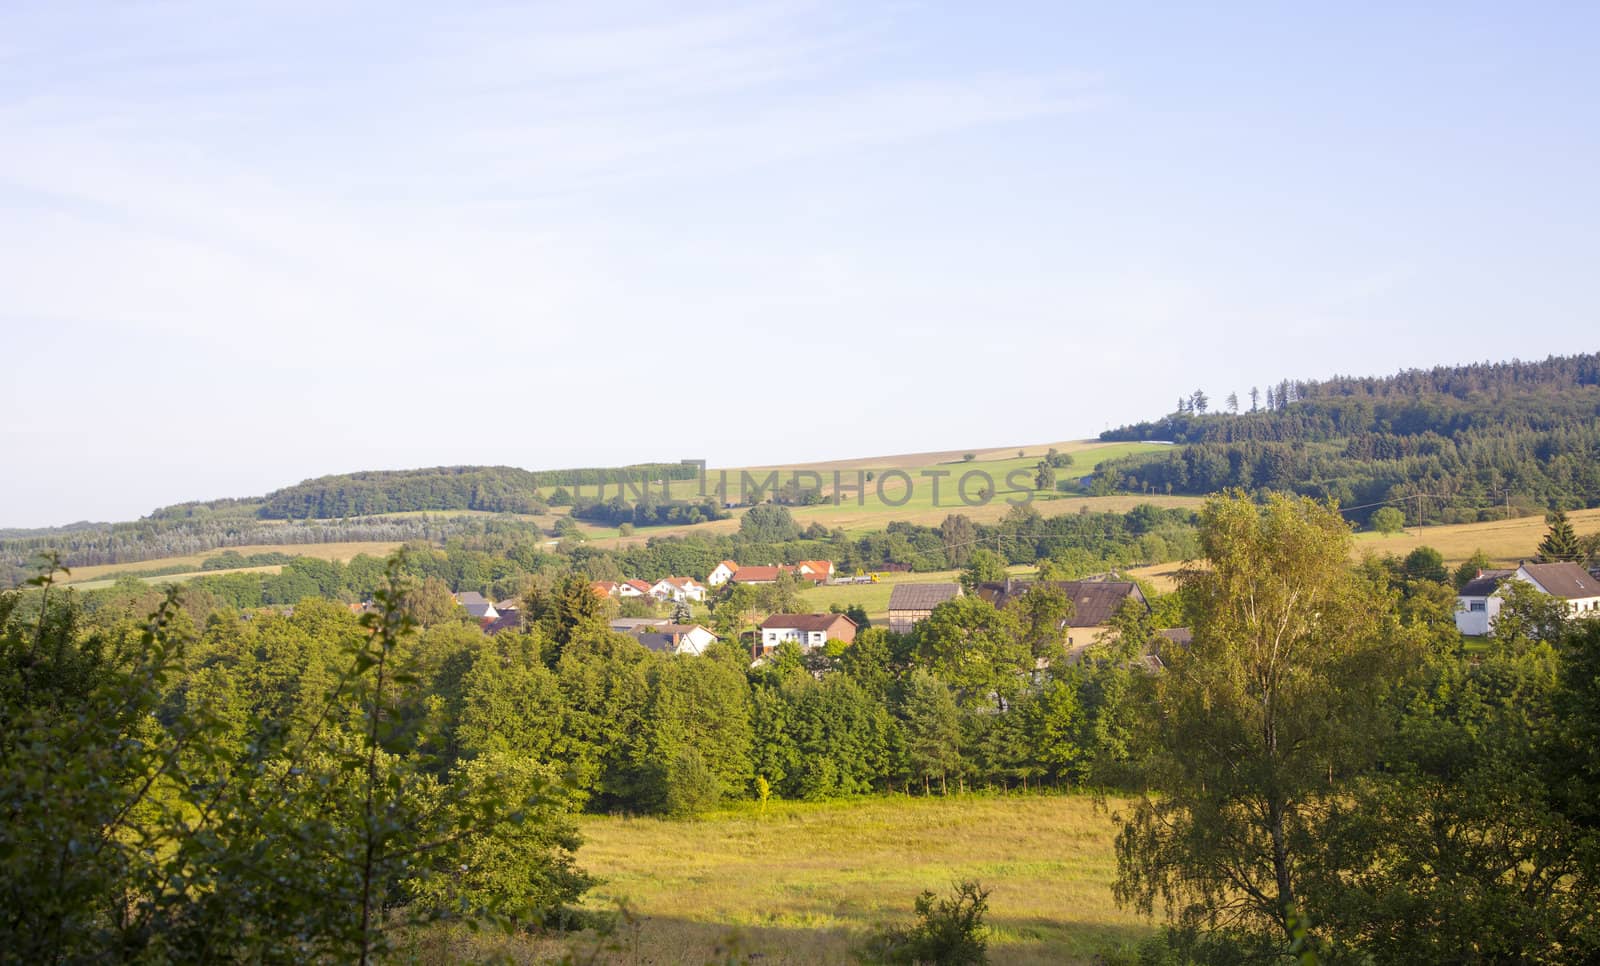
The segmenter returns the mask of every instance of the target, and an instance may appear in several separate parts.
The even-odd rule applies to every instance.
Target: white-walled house
[[[821,647],[832,638],[849,644],[855,638],[857,626],[853,621],[841,614],[823,613],[807,614],[773,614],[760,624],[762,652],[770,651],[786,641],[795,641],[804,651]]]
[[[718,587],[728,582],[737,570],[739,565],[730,560],[723,560],[709,573],[706,584],[711,587]]]
[[[1539,591],[1565,601],[1567,613],[1572,616],[1589,616],[1600,612],[1600,581],[1579,565],[1568,562],[1546,563],[1522,563],[1515,570],[1481,571],[1479,576],[1466,584],[1458,594],[1456,624],[1461,633],[1468,636],[1485,636],[1491,631],[1502,602],[1500,594],[1504,581],[1513,579],[1529,583]]]
[[[691,577],[666,577],[655,583],[650,590],[650,595],[660,600],[668,600],[676,602],[704,601],[706,594],[706,588]]]
[[[630,632],[645,648],[659,653],[698,656],[719,639],[702,625],[682,625],[669,623],[661,626],[641,626]]]
[[[1479,575],[1464,586],[1458,593],[1455,620],[1458,631],[1467,636],[1486,636],[1500,608],[1501,600],[1497,593],[1500,584],[1515,572],[1510,570],[1480,570]]]

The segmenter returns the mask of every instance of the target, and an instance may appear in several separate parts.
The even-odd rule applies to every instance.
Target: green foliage
[[[1005,561],[997,552],[984,548],[978,548],[969,553],[968,562],[961,575],[960,582],[968,594],[974,594],[981,583],[1003,581],[1006,577]]]
[[[1442,554],[1432,547],[1420,546],[1410,552],[1403,561],[1403,570],[1407,577],[1417,580],[1424,580],[1442,583],[1449,579],[1449,573],[1446,568]]]
[[[1538,546],[1538,561],[1542,563],[1559,562],[1582,562],[1585,557],[1584,550],[1571,525],[1564,511],[1556,510],[1547,516],[1548,531]]]
[[[780,543],[797,539],[800,532],[788,507],[768,503],[751,507],[740,519],[739,533],[745,540],[756,543]]]
[[[941,897],[930,891],[923,892],[915,902],[916,921],[912,925],[882,928],[869,939],[862,951],[864,961],[889,964],[938,964],[942,966],[970,966],[987,962],[988,929],[984,921],[988,911],[988,891],[976,881],[959,882],[948,897]]]
[[[1402,531],[1405,524],[1405,515],[1400,509],[1390,506],[1386,506],[1378,509],[1371,514],[1369,522],[1373,529],[1380,533],[1387,534],[1394,534]]]
[[[1163,452],[1110,461],[1096,468],[1095,483],[1106,480],[1131,490],[1205,494],[1229,488],[1281,490],[1334,499],[1352,508],[1403,499],[1414,524],[1492,519],[1546,507],[1600,504],[1600,467],[1592,457],[1600,445],[1600,352],[1538,361],[1472,365],[1408,371],[1386,378],[1344,378],[1280,384],[1265,409],[1235,416],[1182,413],[1101,434],[1102,440],[1164,440],[1186,445]]]
[[[175,960],[278,958],[367,959],[391,948],[398,929],[443,916],[534,922],[574,900],[588,884],[570,859],[577,842],[562,793],[545,776],[527,768],[469,765],[441,780],[418,699],[419,665],[396,566],[361,624],[334,604],[299,608],[295,616],[249,628],[217,622],[199,640],[171,595],[142,630],[130,623],[95,629],[81,626],[72,602],[55,604],[43,579],[33,626],[22,621],[20,595],[0,596],[0,680],[5,728],[0,730],[0,893],[8,913],[0,919],[0,948],[26,961],[53,962],[104,958]],[[239,636],[253,637],[254,647],[234,646]]]
[[[1264,508],[1235,494],[1210,501],[1202,515],[1202,539],[1210,567],[1186,572],[1182,586],[1193,615],[1194,645],[1171,651],[1167,673],[1157,676],[1142,742],[1144,776],[1152,793],[1141,799],[1118,836],[1117,899],[1149,912],[1158,897],[1180,912],[1180,925],[1212,928],[1225,924],[1290,944],[1289,912],[1300,899],[1302,871],[1312,856],[1334,778],[1359,773],[1370,761],[1385,725],[1383,695],[1416,659],[1380,590],[1347,565],[1351,533],[1335,511],[1307,500],[1273,497]]]

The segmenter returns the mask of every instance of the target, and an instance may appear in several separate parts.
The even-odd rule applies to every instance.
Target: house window
[[[1476,613],[1486,611],[1486,602],[1482,601],[1472,601],[1469,605],[1469,611]]]

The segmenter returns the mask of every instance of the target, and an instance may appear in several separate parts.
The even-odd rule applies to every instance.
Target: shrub
[[[915,901],[916,920],[912,925],[884,927],[872,935],[861,953],[866,961],[887,964],[939,964],[943,966],[987,963],[987,929],[984,918],[988,910],[988,891],[975,881],[965,881],[958,884],[950,897],[942,898],[927,890]]]

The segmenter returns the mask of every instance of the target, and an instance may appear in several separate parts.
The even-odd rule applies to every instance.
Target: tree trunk
[[[1295,899],[1290,873],[1290,861],[1287,852],[1284,825],[1285,806],[1275,798],[1269,804],[1269,829],[1272,845],[1272,860],[1277,891],[1278,909],[1274,910],[1287,934],[1289,911],[1294,907]]]

